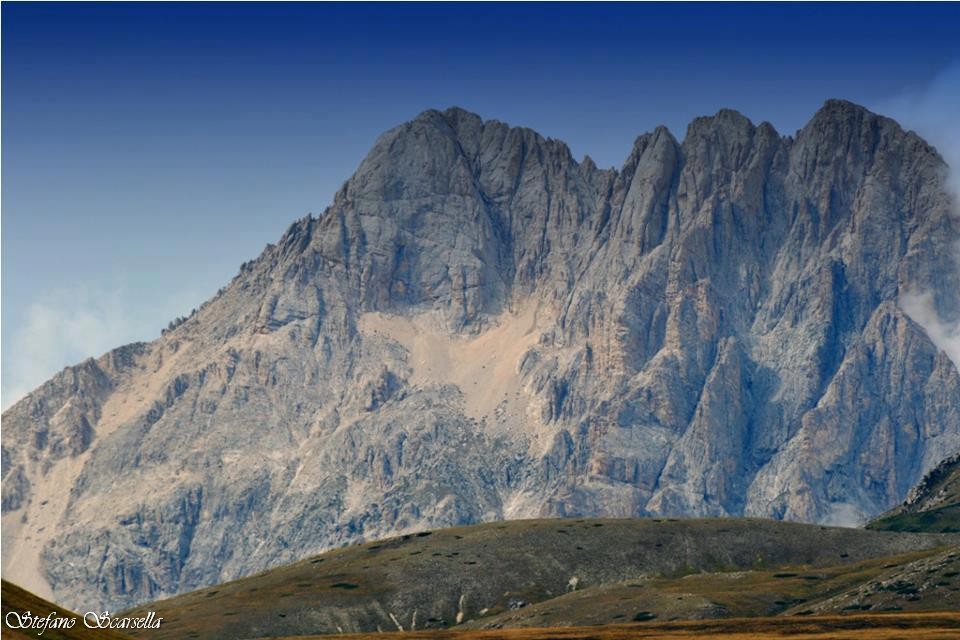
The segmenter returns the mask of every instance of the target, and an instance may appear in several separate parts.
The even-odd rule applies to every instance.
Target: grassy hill
[[[960,533],[960,504],[954,504],[934,509],[913,513],[906,512],[887,515],[868,524],[867,528],[873,530],[880,530],[908,532]]]
[[[960,613],[939,612],[922,614],[893,614],[798,617],[735,618],[723,620],[619,624],[601,626],[503,629],[499,630],[455,630],[336,635],[339,640],[476,640],[828,640],[956,640],[960,631]],[[319,640],[330,636],[297,637],[297,640]],[[289,638],[276,638],[272,640],[293,640]]]
[[[465,628],[360,634],[337,634],[336,638],[353,640],[462,640],[634,640],[647,638],[661,640],[761,640],[823,640],[824,636],[836,640],[899,640],[907,636],[916,640],[952,640],[960,634],[960,614],[947,612],[865,615],[861,613],[842,616],[727,618],[719,620],[670,622],[647,621],[599,626],[525,627],[480,630]],[[9,611],[26,612],[42,615],[55,610],[66,616],[72,613],[8,582],[3,580],[2,593],[4,619]],[[11,629],[4,624],[1,637],[16,640],[42,637],[57,640],[131,640],[130,636],[107,630],[92,630],[82,627],[66,630],[48,629],[38,636],[36,631],[24,632]],[[320,640],[332,636],[290,636],[285,638],[273,637],[272,640]]]
[[[960,610],[960,547],[951,547],[944,550],[924,551],[883,557],[861,562],[816,568],[796,566],[773,570],[702,573],[678,577],[660,577],[593,587],[467,623],[470,628],[504,628],[582,625],[602,625],[636,621],[690,620],[734,617],[786,615],[801,616],[832,613]]]
[[[35,640],[39,638],[46,640],[131,640],[130,636],[108,629],[90,629],[84,626],[81,615],[54,604],[3,579],[0,589],[0,598],[3,616],[2,633],[3,640]],[[29,611],[34,616],[45,617],[51,612],[55,612],[62,618],[75,617],[77,621],[71,629],[45,629],[41,636],[38,630],[20,630],[10,628],[6,622],[8,613],[13,612],[21,615]]]
[[[264,573],[144,606],[134,612],[155,610],[165,618],[160,632],[138,632],[141,638],[242,638],[352,632],[369,632],[452,627],[581,625],[746,615],[768,615],[850,591],[895,569],[946,552],[944,546],[960,544],[959,536],[881,532],[749,519],[676,520],[672,519],[511,521],[420,533],[333,551]],[[935,609],[956,595],[951,582]]]
[[[918,554],[915,558],[901,557],[883,565],[882,571],[857,585],[805,606],[796,606],[787,613],[817,614],[835,612],[866,611],[930,611],[935,610],[960,611],[960,547],[954,546],[931,554]]]
[[[929,532],[960,533],[960,453],[943,461],[927,475],[912,491],[904,503],[882,515],[867,525],[867,529],[912,532]]]

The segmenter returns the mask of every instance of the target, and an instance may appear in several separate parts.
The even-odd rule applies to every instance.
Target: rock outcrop
[[[68,605],[89,607],[95,597],[112,609],[230,579],[346,543],[414,530],[499,519],[544,516],[745,515],[828,523],[859,523],[891,507],[938,461],[960,449],[960,373],[897,302],[908,292],[924,290],[943,322],[960,321],[960,269],[952,251],[960,230],[944,187],[944,164],[933,148],[897,123],[843,101],[830,101],[792,138],[728,110],[693,122],[681,144],[663,127],[640,137],[621,170],[599,170],[590,159],[577,163],[563,143],[456,109],[428,112],[384,134],[323,215],[299,220],[201,309],[151,343],[128,346],[60,373],[3,414],[3,576]]]
[[[903,502],[866,525],[868,529],[917,532],[960,533],[960,454],[956,454],[940,462],[935,468],[925,475],[920,483],[912,488]]]

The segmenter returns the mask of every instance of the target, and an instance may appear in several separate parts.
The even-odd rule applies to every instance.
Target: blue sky
[[[638,134],[664,123],[681,139],[690,119],[729,106],[792,135],[828,97],[847,98],[894,116],[923,134],[959,165],[956,115],[960,110],[960,5],[797,5],[483,5],[151,4],[2,4],[2,394],[4,407],[63,367],[131,340],[155,338],[166,323],[209,297],[297,217],[322,211],[380,133],[428,108],[456,105],[567,141],[578,158],[587,153],[603,166],[620,166]]]

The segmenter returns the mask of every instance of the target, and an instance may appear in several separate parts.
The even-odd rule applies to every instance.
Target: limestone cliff
[[[792,138],[728,110],[692,122],[681,144],[664,128],[639,137],[622,169],[600,170],[588,159],[578,163],[563,143],[456,109],[428,112],[384,134],[323,215],[300,220],[192,316],[151,343],[124,347],[61,373],[3,414],[3,576],[68,605],[90,606],[92,595],[114,608],[241,576],[351,541],[407,531],[504,518],[585,515],[746,515],[829,523],[858,523],[897,504],[935,463],[960,449],[960,373],[898,304],[903,295],[922,289],[944,323],[960,320],[960,268],[952,253],[960,228],[943,185],[944,164],[933,148],[894,122],[846,102],[830,101]]]

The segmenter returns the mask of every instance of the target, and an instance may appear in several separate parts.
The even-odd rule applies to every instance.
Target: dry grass
[[[816,568],[786,565],[775,570],[700,573],[679,577],[650,578],[587,588],[512,610],[475,618],[464,626],[478,629],[491,628],[589,626],[627,623],[641,612],[651,621],[689,620],[723,618],[760,617],[790,613],[801,615],[844,613],[930,612],[954,610],[960,602],[960,592],[947,575],[955,571],[955,553],[921,551],[848,564]],[[910,587],[909,593],[901,594],[878,586],[895,580],[899,586]],[[819,602],[842,595],[854,594],[836,601],[831,608],[821,608]]]
[[[919,532],[956,533],[960,532],[960,504],[950,504],[943,507],[917,513],[905,513],[888,516],[867,524],[867,529],[878,530],[885,530],[901,532]]]
[[[0,623],[2,640],[21,640],[42,638],[40,640],[131,640],[130,637],[119,632],[107,629],[89,629],[84,626],[80,615],[50,602],[18,586],[2,580],[2,610],[4,622]],[[44,617],[54,610],[63,618],[73,617],[78,620],[72,629],[46,629],[40,636],[38,630],[30,630],[22,631],[9,628],[5,622],[8,612],[16,612],[21,614],[29,610],[33,615]]]
[[[707,639],[746,640],[773,639],[796,640],[893,640],[897,639],[942,640],[955,640],[960,637],[960,613],[948,612],[925,613],[864,614],[798,617],[794,616],[743,618],[673,622],[656,622],[594,626],[482,630],[448,629],[431,631],[303,636],[270,637],[274,640],[318,640],[335,638],[342,640],[611,640],[655,638],[669,640]],[[71,613],[5,581],[3,585],[3,612],[31,610],[34,614],[57,610],[66,616]],[[47,630],[42,637],[57,640],[129,640],[129,636],[106,630],[91,630],[79,626],[72,630]],[[21,640],[38,636],[3,628],[2,637]],[[155,632],[141,632],[140,638],[151,638]],[[205,633],[194,636],[204,638]]]
[[[808,608],[817,600],[855,589],[865,581],[878,579],[888,568],[937,551],[923,547],[957,540],[953,536],[929,537],[749,520],[610,520],[571,519],[504,522],[424,532],[336,550],[267,572],[137,607],[136,611],[154,610],[165,619],[158,634],[133,631],[130,635],[158,640],[234,640],[240,637],[280,637],[327,633],[410,628],[415,613],[419,628],[446,629],[455,622],[459,598],[465,594],[465,627],[596,627],[633,622],[639,613],[649,612],[656,617],[644,624],[673,620],[776,615],[802,602]],[[950,610],[947,602],[927,602],[926,593],[897,612]],[[576,593],[566,592],[571,575],[580,578]],[[912,547],[912,554],[891,554]]]
[[[748,618],[649,624],[611,625],[596,627],[536,628],[468,631],[447,630],[378,634],[349,634],[333,636],[299,636],[296,640],[316,640],[335,637],[344,640],[615,640],[654,638],[661,640],[681,640],[709,638],[731,640],[789,639],[794,640],[957,640],[960,636],[960,613],[938,613],[853,615],[843,616]]]

